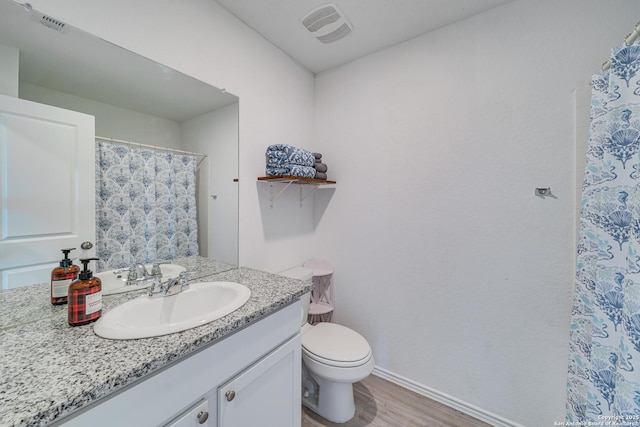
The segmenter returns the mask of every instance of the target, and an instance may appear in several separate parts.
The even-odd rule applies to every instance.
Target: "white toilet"
[[[307,323],[307,317],[310,299],[310,294],[306,294],[301,297],[303,308],[301,323],[302,345],[302,403],[327,420],[337,423],[343,423],[351,419],[355,413],[355,408],[352,384],[365,378],[372,372],[375,362],[368,342],[358,333],[346,327],[332,323],[321,322],[313,326]],[[310,282],[314,271],[303,267],[295,267],[279,274],[284,276]]]

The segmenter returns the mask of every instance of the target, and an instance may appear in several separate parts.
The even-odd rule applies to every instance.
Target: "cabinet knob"
[[[227,391],[225,394],[227,401],[232,401],[235,397],[236,394],[235,391],[231,390],[232,391]]]
[[[84,250],[88,250],[92,248],[93,246],[92,242],[86,241],[81,244],[81,248]]]
[[[205,411],[200,411],[197,416],[198,422],[200,424],[204,424],[208,419],[209,414]]]

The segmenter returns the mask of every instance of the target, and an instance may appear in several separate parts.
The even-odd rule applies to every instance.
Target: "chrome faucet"
[[[127,283],[128,285],[136,281],[141,281],[147,278],[148,274],[145,265],[141,263],[135,263],[130,270],[127,279]]]
[[[163,284],[160,278],[154,278],[148,294],[150,298],[162,297],[175,295],[189,288],[189,285],[187,281],[187,270],[179,273],[179,277],[170,279]]]
[[[136,263],[128,269],[113,270],[113,274],[118,275],[126,271],[128,272],[126,283],[127,286],[135,284],[137,285],[146,284],[148,281],[156,278],[161,279],[162,277],[162,273],[160,267],[161,264],[166,264],[169,262],[153,262],[150,274],[143,263]]]

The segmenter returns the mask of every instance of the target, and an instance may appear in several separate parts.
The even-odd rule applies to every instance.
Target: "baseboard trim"
[[[497,427],[526,427],[522,425],[509,420],[456,398],[418,383],[409,379],[394,373],[376,365],[372,373],[377,376],[436,401],[491,425]]]

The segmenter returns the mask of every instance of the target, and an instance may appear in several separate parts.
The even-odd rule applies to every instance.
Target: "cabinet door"
[[[164,426],[166,427],[192,427],[209,426],[209,414],[208,401],[204,400],[188,410],[177,418]]]
[[[218,427],[276,426],[281,427],[299,427],[301,422],[301,351],[300,336],[298,335],[222,386],[218,388]]]

